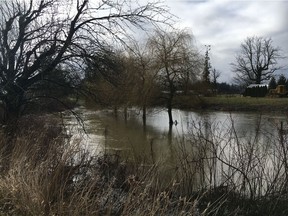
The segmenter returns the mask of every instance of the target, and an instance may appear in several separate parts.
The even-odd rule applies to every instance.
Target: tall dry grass
[[[0,150],[1,148],[0,161],[1,170],[0,175],[0,215],[99,215],[198,215],[197,201],[176,195],[177,187],[172,181],[169,188],[160,189],[161,179],[159,178],[157,165],[152,165],[148,167],[138,167],[134,164],[120,160],[119,155],[100,155],[93,157],[81,147],[79,143],[73,142],[67,138],[59,120],[50,116],[28,116],[18,121],[13,127],[14,132],[7,135],[6,130],[1,130]]]
[[[239,134],[236,129],[232,115],[227,125],[232,125],[229,127],[206,121],[191,121],[191,129],[189,135],[178,142],[177,150],[178,174],[177,181],[182,182],[181,193],[186,195],[193,194],[197,194],[198,206],[201,213],[207,215],[288,215],[288,210],[286,204],[288,200],[288,136],[287,132],[282,125],[275,125],[277,133],[270,131],[263,131],[262,126],[263,122],[260,115],[256,127],[249,129],[254,131],[253,136],[250,134]]]
[[[153,163],[148,166],[142,166],[138,164],[128,161],[116,154],[112,155],[107,154],[94,156],[85,151],[79,142],[70,140],[65,132],[59,119],[48,116],[28,116],[18,121],[11,130],[6,128],[2,129],[0,135],[0,215],[121,215],[196,215],[287,215],[288,211],[287,203],[288,199],[288,136],[281,127],[278,134],[266,133],[265,146],[261,137],[261,118],[254,136],[239,137],[231,117],[232,125],[228,130],[219,130],[220,126],[206,122],[190,122],[193,127],[189,135],[179,139],[172,145],[178,145],[174,152],[176,165],[171,180],[163,179],[163,172],[162,165],[165,161]]]

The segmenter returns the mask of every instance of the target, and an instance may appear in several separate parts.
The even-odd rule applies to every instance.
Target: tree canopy
[[[241,44],[241,48],[240,52],[236,57],[236,61],[232,64],[233,70],[236,76],[235,78],[237,82],[248,84],[260,84],[264,81],[269,80],[275,71],[281,68],[277,65],[277,61],[282,57],[280,53],[280,49],[273,46],[273,42],[271,38],[266,38],[254,36],[255,37],[249,37]]]
[[[192,40],[193,36],[184,30],[175,31],[168,32],[158,30],[149,40],[150,47],[152,52],[151,56],[154,60],[154,67],[158,72],[158,82],[162,87],[162,89],[168,92],[166,99],[169,118],[169,124],[173,126],[172,109],[172,104],[174,96],[177,90],[182,89],[186,89],[182,87],[197,78],[199,75],[201,66],[203,62],[201,57],[198,51],[194,45]]]
[[[277,85],[285,85],[286,83],[286,77],[282,74],[281,74],[278,79],[277,81]]]
[[[276,80],[274,76],[272,76],[270,80],[268,85],[269,87],[269,89],[276,89],[277,85],[277,84]]]
[[[41,81],[46,75],[51,73],[60,64],[62,68],[82,66],[83,62],[83,57],[87,57],[94,53],[105,44],[116,40],[123,42],[126,33],[125,29],[137,27],[142,29],[144,23],[150,22],[155,23],[166,20],[167,10],[158,2],[141,5],[141,4],[131,0],[110,1],[66,0],[3,0],[0,7],[0,102],[5,112],[5,119],[8,119],[12,116],[18,116],[24,105],[35,99],[34,95],[28,95],[26,94],[34,84]]]

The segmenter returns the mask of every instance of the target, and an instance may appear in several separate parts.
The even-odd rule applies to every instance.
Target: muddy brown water
[[[179,166],[179,154],[185,154],[192,158],[196,151],[199,159],[199,147],[208,143],[207,140],[213,140],[221,151],[231,155],[231,148],[236,145],[236,141],[256,143],[262,147],[273,148],[273,141],[278,135],[280,126],[282,121],[284,128],[287,124],[287,116],[275,113],[263,114],[259,113],[231,112],[200,112],[186,111],[177,109],[173,110],[173,117],[177,122],[169,131],[168,119],[168,115],[165,109],[159,108],[152,109],[148,111],[146,126],[143,126],[141,113],[137,108],[129,109],[126,120],[122,111],[119,111],[117,117],[115,117],[113,110],[96,110],[79,107],[75,111],[81,115],[86,132],[84,134],[83,129],[72,115],[68,114],[65,118],[67,129],[72,136],[72,140],[80,140],[83,146],[95,155],[105,152],[116,153],[126,160],[132,160],[147,166],[157,163],[161,164],[163,177],[168,179],[172,177]],[[199,182],[204,181],[198,176],[197,178]],[[193,146],[195,142],[199,142],[197,147]]]

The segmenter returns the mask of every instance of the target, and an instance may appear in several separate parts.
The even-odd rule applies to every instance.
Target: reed
[[[146,167],[138,167],[130,162],[120,159],[118,155],[99,155],[95,157],[85,151],[79,142],[69,140],[65,134],[60,121],[46,116],[42,117],[31,116],[30,118],[20,120],[14,128],[17,133],[11,136],[1,132],[1,149],[0,162],[1,166],[0,181],[0,215],[105,215],[180,215],[184,212],[196,211],[195,202],[184,197],[176,197],[172,196],[174,188],[163,190],[157,187],[160,183],[157,164]],[[9,151],[6,150],[9,145]]]
[[[141,166],[139,161],[148,159],[135,158],[131,161],[114,154],[92,155],[84,149],[80,142],[70,140],[58,119],[50,116],[30,116],[20,120],[14,128],[16,133],[6,134],[5,130],[1,130],[0,153],[0,215],[126,215],[237,215],[287,215],[288,184],[288,138],[283,128],[279,127],[279,134],[266,134],[267,145],[260,144],[261,135],[261,117],[254,137],[240,137],[235,128],[231,117],[232,127],[227,130],[220,130],[220,126],[216,123],[191,121],[191,131],[187,136],[172,140],[173,145],[178,145],[174,160],[175,164],[173,172],[167,179],[163,179],[163,165],[166,161],[152,161],[148,166]]]
[[[199,202],[198,209],[208,215],[286,215],[288,210],[284,204],[287,200],[288,160],[288,135],[279,124],[278,133],[274,134],[267,131],[262,131],[262,121],[260,116],[258,122],[257,127],[250,130],[255,130],[255,135],[251,137],[248,133],[240,135],[237,131],[234,125],[234,121],[232,115],[229,120],[232,126],[223,130],[224,125],[219,126],[219,123],[195,121],[191,120],[191,129],[189,135],[179,142],[178,140],[178,173],[177,180],[184,183],[180,193],[196,194]]]

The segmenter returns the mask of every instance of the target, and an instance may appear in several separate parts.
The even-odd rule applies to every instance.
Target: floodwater
[[[143,166],[148,166],[154,164],[161,164],[163,177],[168,179],[174,175],[184,161],[179,157],[185,157],[185,161],[189,156],[191,161],[206,158],[211,155],[213,150],[226,161],[234,159],[234,155],[241,155],[244,160],[246,148],[239,147],[239,143],[248,146],[254,150],[273,148],[275,137],[278,136],[281,125],[286,129],[287,123],[287,116],[283,114],[271,113],[267,114],[263,113],[227,112],[201,112],[187,111],[176,109],[173,110],[173,118],[178,122],[169,129],[168,119],[168,115],[165,109],[157,108],[149,110],[145,127],[143,126],[141,112],[135,108],[128,110],[128,114],[125,120],[123,110],[119,110],[117,115],[111,110],[94,110],[81,107],[74,110],[81,115],[84,125],[85,133],[74,117],[70,114],[66,118],[67,129],[72,133],[72,140],[81,140],[83,146],[93,154],[99,154],[105,152],[119,154],[124,160],[136,162]],[[220,181],[220,175],[215,172],[211,173],[211,167],[213,163],[208,162],[203,169],[207,171],[207,166],[210,166],[210,175],[214,175],[214,181],[208,179],[203,176],[197,177],[198,182],[204,181],[212,183],[216,181]],[[220,169],[218,162],[217,169]],[[255,142],[258,147],[255,147]]]

